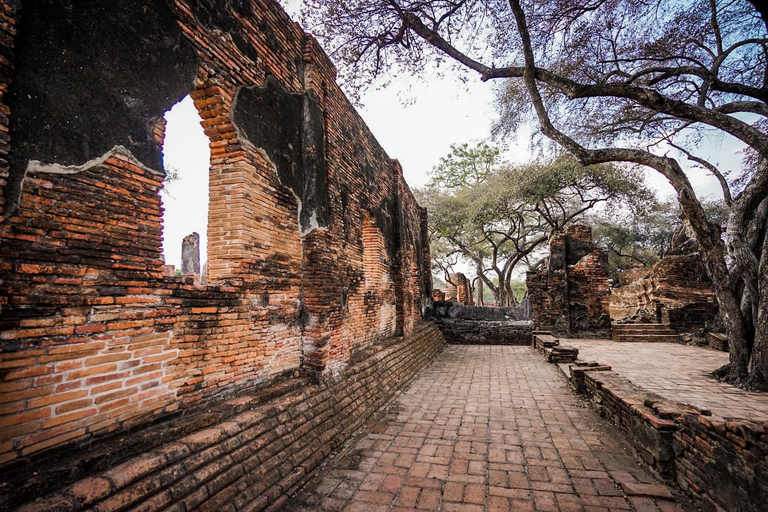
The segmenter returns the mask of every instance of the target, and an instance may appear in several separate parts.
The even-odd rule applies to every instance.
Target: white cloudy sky
[[[368,91],[362,98],[363,107],[359,112],[380,143],[392,158],[397,158],[403,166],[405,179],[411,187],[422,186],[427,180],[427,173],[449,150],[449,145],[488,138],[494,115],[491,85],[474,78],[464,85],[457,79],[427,80],[414,83],[409,77],[385,89]],[[200,119],[189,96],[166,114],[167,124],[164,150],[166,165],[178,168],[181,179],[169,185],[163,199],[166,210],[164,218],[164,251],[166,263],[180,266],[181,239],[195,230],[201,235],[201,262],[206,261],[206,236],[208,193],[208,140],[200,126]],[[742,146],[730,139],[715,138],[708,141],[709,149],[700,154],[723,169],[738,167],[741,157],[735,152]],[[702,171],[691,171],[689,175],[699,195],[720,195],[716,180]],[[527,147],[528,137],[515,141],[502,141],[508,148],[505,158],[513,162],[521,162],[531,157]],[[655,172],[648,171],[648,182],[663,198],[673,193],[671,186]],[[298,19],[299,0],[282,0],[289,14]],[[406,105],[399,96],[406,90],[413,101]]]

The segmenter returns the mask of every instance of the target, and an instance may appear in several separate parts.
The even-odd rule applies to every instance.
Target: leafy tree
[[[543,135],[575,156],[581,165],[624,161],[653,169],[668,179],[676,191],[681,210],[694,231],[727,322],[731,362],[717,373],[727,381],[747,387],[768,389],[768,249],[768,236],[768,135],[763,127],[768,116],[768,6],[759,0],[512,0],[506,2],[467,0],[309,0],[306,11],[308,19],[318,21],[319,36],[337,48],[333,55],[347,64],[343,75],[353,83],[368,80],[384,69],[416,74],[423,68],[427,58],[439,64],[451,63],[488,80],[500,80],[500,103],[504,110],[500,132],[513,130],[531,117],[537,120]],[[701,204],[678,158],[688,159],[718,179],[729,214],[725,241]],[[732,176],[695,154],[703,136],[714,132],[745,143],[755,165]]]
[[[442,187],[448,189],[453,189],[482,182],[491,174],[493,170],[500,162],[500,149],[481,140],[473,148],[467,143],[450,145],[451,150],[449,154],[441,158],[439,164],[433,169],[429,185],[435,187]]]
[[[678,203],[670,199],[663,201],[649,202],[645,207],[632,211],[590,215],[589,222],[593,227],[593,236],[596,244],[608,252],[609,276],[617,284],[619,275],[622,271],[638,266],[649,267],[667,254],[671,247],[674,233],[682,224],[684,217]],[[724,231],[728,210],[723,206],[722,201],[708,199],[701,202],[710,220]]]
[[[612,200],[626,204],[650,197],[650,193],[642,186],[642,176],[638,173],[622,171],[613,165],[579,166],[572,157],[565,155],[547,163],[539,161],[519,166],[502,166],[492,170],[480,181],[467,182],[449,189],[443,185],[451,180],[432,180],[432,185],[416,192],[420,203],[427,207],[430,216],[431,248],[435,266],[450,281],[450,274],[460,258],[473,264],[479,288],[478,297],[482,296],[482,288],[487,287],[493,294],[497,304],[504,306],[516,305],[516,297],[511,282],[514,271],[520,264],[530,267],[530,260],[544,245],[552,231],[560,230],[599,204]],[[450,168],[434,170],[444,176],[452,174]],[[466,166],[458,166],[458,173]]]

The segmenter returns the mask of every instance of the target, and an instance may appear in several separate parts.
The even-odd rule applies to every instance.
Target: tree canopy
[[[428,209],[430,221],[431,247],[435,268],[448,281],[459,260],[470,261],[476,270],[476,278],[491,291],[499,305],[515,305],[512,284],[515,270],[530,268],[551,233],[560,230],[600,204],[612,203],[612,207],[635,207],[653,201],[653,195],[644,187],[641,173],[624,170],[609,164],[583,167],[567,154],[548,161],[536,161],[523,165],[500,164],[489,168],[479,180],[462,181],[456,178],[472,167],[471,159],[479,157],[477,152],[468,152],[465,145],[452,145],[452,151],[433,171],[430,185],[416,192],[418,199]],[[477,145],[498,152],[492,145],[481,143]]]
[[[435,0],[309,0],[305,11],[310,25],[333,50],[333,56],[343,64],[342,76],[352,84],[368,81],[385,69],[418,74],[428,59],[438,65],[450,63],[482,78],[499,82],[500,105],[504,110],[499,133],[510,132],[532,117],[543,135],[572,154],[582,166],[621,161],[657,170],[675,188],[680,207],[696,235],[720,304],[726,314],[731,360],[718,374],[732,383],[768,390],[768,250],[764,250],[768,215],[768,136],[765,127],[768,111],[768,7],[759,0]],[[729,213],[725,242],[697,197],[680,159],[689,159],[719,180]],[[697,154],[701,138],[711,132],[745,143],[752,162],[731,176]]]

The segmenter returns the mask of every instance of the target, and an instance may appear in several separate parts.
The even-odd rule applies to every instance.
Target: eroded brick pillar
[[[182,259],[181,266],[182,274],[187,275],[193,274],[198,275],[200,274],[200,250],[199,246],[200,242],[200,238],[198,232],[193,232],[193,233],[183,238],[182,245]]]

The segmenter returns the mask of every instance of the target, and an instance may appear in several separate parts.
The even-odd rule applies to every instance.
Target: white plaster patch
[[[65,174],[66,175],[79,173],[101,165],[108,159],[116,154],[120,154],[129,158],[138,166],[144,170],[153,174],[162,176],[164,173],[146,166],[135,157],[128,149],[121,145],[116,145],[102,156],[92,159],[80,165],[62,165],[58,163],[44,163],[37,160],[30,160],[27,166],[26,173],[33,173]]]

